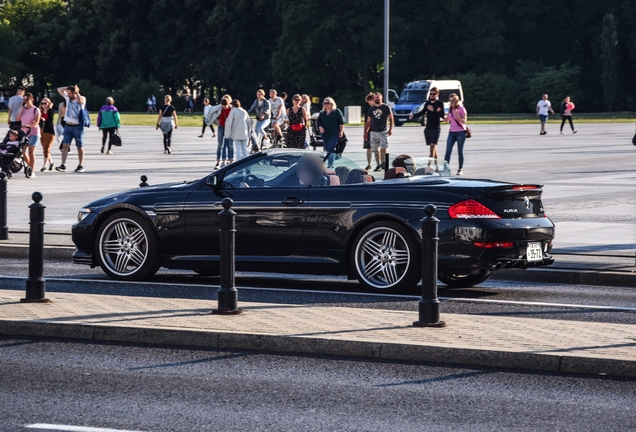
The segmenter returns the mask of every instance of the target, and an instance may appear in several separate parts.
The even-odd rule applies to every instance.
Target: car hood
[[[173,183],[169,183],[142,187],[126,190],[102,197],[88,204],[85,207],[89,208],[94,211],[94,210],[115,204],[128,202],[132,200],[136,200],[140,197],[148,196],[150,194],[157,194],[161,195],[165,193],[169,193],[186,190],[192,183],[180,182],[175,182]],[[184,199],[187,194],[183,194]]]

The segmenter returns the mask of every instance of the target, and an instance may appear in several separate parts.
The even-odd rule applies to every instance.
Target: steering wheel
[[[262,179],[253,174],[246,174],[241,181],[241,183],[244,183],[250,187],[256,186],[259,187],[263,185]]]

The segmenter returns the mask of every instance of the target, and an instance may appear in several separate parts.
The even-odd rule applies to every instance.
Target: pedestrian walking
[[[211,103],[208,98],[204,98],[203,102],[204,108],[203,122],[201,134],[198,137],[203,139],[206,128],[209,127],[212,133],[212,137],[213,139],[216,135],[213,123],[214,122],[209,120],[211,117],[211,112],[216,108],[209,104]]]
[[[364,139],[369,139],[370,147],[371,151],[375,153],[379,151],[379,155],[376,155],[376,160],[380,160],[374,171],[386,170],[388,167],[384,166],[384,156],[388,150],[389,144],[388,136],[391,136],[394,123],[393,115],[389,106],[383,103],[383,97],[381,93],[375,92],[373,100],[373,105],[369,107],[366,115]],[[387,130],[387,119],[389,126]]]
[[[308,120],[307,113],[301,106],[301,97],[299,94],[295,94],[292,98],[292,107],[287,110],[287,117],[286,121],[289,126],[289,130],[287,132],[287,140],[286,138],[287,147],[292,148],[301,149],[305,148],[305,143]]]
[[[0,93],[0,111],[6,109],[6,100],[4,96],[4,93]]]
[[[35,150],[39,143],[41,135],[40,126],[41,112],[34,104],[34,96],[30,93],[26,92],[23,96],[23,106],[17,114],[16,119],[21,122],[21,128],[28,138],[27,151],[23,154],[26,164],[31,167],[32,173],[31,178],[34,177],[36,158]]]
[[[224,95],[221,101],[221,111],[217,119],[218,125],[217,137],[218,141],[217,148],[215,170],[229,163],[233,158],[233,145],[231,140],[225,140],[225,131],[226,121],[231,111],[231,97],[228,95]]]
[[[445,161],[450,165],[451,155],[454,146],[456,142],[458,149],[459,167],[456,175],[463,175],[463,169],[464,159],[463,150],[466,137],[466,131],[467,111],[461,104],[458,95],[454,93],[449,96],[450,107],[448,115],[445,121],[450,122],[450,129],[447,141],[445,156]]]
[[[367,165],[365,169],[370,170],[372,169],[372,165],[371,165],[374,153],[371,149],[369,136],[365,136],[367,137],[363,137],[363,149],[366,149]],[[371,92],[364,98],[368,105],[367,110],[374,105],[374,94],[375,93]],[[379,152],[375,152],[376,166],[381,164],[379,156]],[[365,123],[366,121],[366,113],[365,115]]]
[[[78,166],[74,172],[84,172],[83,162],[84,156],[83,142],[84,132],[82,112],[86,105],[86,99],[80,95],[80,90],[78,86],[74,86],[62,87],[57,88],[58,93],[65,99],[65,104],[66,108],[64,118],[65,124],[63,133],[62,162],[55,170],[61,172],[66,172],[66,161],[72,141],[75,140],[75,144],[78,152]]]
[[[256,93],[256,98],[248,111],[248,114],[253,114],[256,118],[256,124],[254,128],[254,133],[257,139],[257,142],[260,144],[262,138],[266,138],[265,128],[270,124],[271,108],[271,104],[265,97],[265,93],[263,89],[259,89]],[[263,143],[269,145],[269,142]]]
[[[171,105],[172,99],[170,95],[165,95],[164,99],[164,103],[160,108],[157,122],[156,129],[161,129],[163,136],[164,154],[171,154],[171,137],[173,129],[178,129],[178,121],[175,107]]]
[[[549,113],[555,114],[548,99],[548,94],[543,94],[542,99],[538,101],[536,108],[536,113],[540,120],[541,124],[541,128],[540,135],[544,135],[548,133],[545,130],[545,125],[548,119]]]
[[[311,126],[310,122],[311,120],[311,101],[310,97],[306,94],[302,94],[301,99],[301,106],[305,111],[308,119],[306,127],[306,134],[304,146],[305,148],[309,148],[310,139],[311,139],[309,130]]]
[[[284,117],[286,112],[284,100],[281,97],[277,96],[277,91],[274,89],[270,89],[270,98],[269,100],[271,108],[271,121],[275,131],[277,139],[283,139],[282,131],[280,127],[284,123],[285,119]]]
[[[64,118],[66,110],[66,104],[64,100],[58,104],[58,117],[55,129],[56,135],[56,145],[59,145],[59,149],[62,150],[63,144],[62,145],[63,139],[63,133],[65,124]]]
[[[40,102],[40,106],[41,118],[40,122],[41,130],[41,142],[44,160],[43,165],[40,171],[42,172],[47,171],[52,171],[55,165],[51,157],[51,150],[55,137],[55,132],[54,119],[55,113],[52,102],[49,98],[43,98]]]
[[[578,132],[574,128],[572,118],[572,111],[575,107],[574,103],[571,102],[570,96],[566,96],[561,104],[560,111],[562,122],[560,128],[560,134],[563,134],[563,127],[566,121],[568,121],[571,128],[573,134],[576,134]]]
[[[152,98],[153,97],[149,96],[146,103],[147,107],[147,113],[152,113],[153,111],[153,105]]]
[[[429,98],[424,104],[420,106],[420,110],[413,113],[409,116],[409,120],[416,116],[425,115],[425,122],[424,135],[426,144],[429,148],[429,158],[433,159],[437,163],[438,155],[437,147],[441,131],[440,124],[441,120],[445,117],[445,111],[443,102],[437,98],[439,93],[437,87],[432,87],[429,91]]]
[[[152,110],[153,112],[157,112],[157,105],[156,98],[154,94],[151,95],[152,105]]]
[[[21,128],[21,122],[17,118],[18,112],[22,109],[23,105],[23,96],[25,92],[25,88],[22,86],[16,87],[16,94],[9,99],[7,107],[8,113],[7,117],[8,121],[9,129],[16,130]]]
[[[249,117],[248,113],[242,108],[239,100],[235,99],[230,103],[232,108],[226,120],[225,131],[225,140],[231,140],[233,147],[233,155],[236,161],[248,156],[247,146],[249,135],[249,129],[248,125]]]
[[[333,169],[336,155],[336,149],[340,138],[342,138],[344,134],[344,116],[338,108],[334,99],[330,97],[326,97],[323,102],[323,108],[319,115],[317,120],[319,130],[322,136],[324,149],[328,154],[328,168]]]
[[[101,153],[104,153],[105,149],[106,140],[108,136],[108,144],[107,155],[113,155],[111,148],[112,146],[112,137],[120,127],[120,115],[117,109],[114,105],[114,99],[111,97],[106,97],[105,104],[100,109],[97,119],[97,126],[102,132],[102,140]]]

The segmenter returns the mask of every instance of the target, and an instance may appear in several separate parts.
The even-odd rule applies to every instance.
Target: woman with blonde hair
[[[342,138],[344,134],[344,117],[342,113],[338,108],[333,98],[328,97],[323,100],[323,109],[320,113],[317,120],[318,127],[323,139],[323,145],[325,150],[328,154],[328,168],[333,168],[336,154],[336,148],[340,138]]]
[[[165,104],[161,106],[159,110],[159,116],[157,121],[156,130],[161,129],[163,134],[164,154],[171,154],[171,138],[172,130],[178,128],[176,110],[171,104],[172,99],[170,95],[165,95],[164,100]]]
[[[41,135],[41,143],[43,151],[44,161],[43,166],[41,169],[42,172],[47,170],[47,161],[48,163],[48,171],[53,171],[54,163],[51,157],[51,148],[55,138],[54,115],[55,113],[51,99],[45,97],[41,99],[40,103],[41,119],[40,124],[42,128]]]
[[[450,108],[447,117],[443,120],[450,123],[450,129],[447,141],[447,145],[445,155],[445,160],[449,165],[454,144],[457,143],[458,148],[459,166],[457,175],[463,175],[463,164],[464,162],[463,149],[466,138],[466,130],[467,112],[465,108],[463,107],[457,94],[453,93],[449,98]]]

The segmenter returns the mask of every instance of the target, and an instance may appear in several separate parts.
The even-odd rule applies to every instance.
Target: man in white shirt
[[[545,124],[547,121],[549,112],[555,114],[548,99],[548,94],[543,94],[542,98],[537,104],[536,109],[536,113],[540,120],[541,124],[541,128],[540,135],[544,135],[548,132],[545,131]]]
[[[278,136],[282,138],[282,132],[279,126],[284,123],[286,115],[284,100],[280,97],[277,96],[277,92],[274,88],[269,91],[270,97],[269,101],[271,106],[271,122]]]
[[[16,90],[16,94],[9,99],[8,104],[8,123],[10,129],[21,129],[21,122],[17,119],[17,115],[21,109],[23,104],[23,95],[26,89],[22,86],[18,86]]]
[[[70,146],[74,138],[77,149],[79,165],[74,172],[84,172],[83,163],[84,154],[83,143],[84,130],[81,110],[85,109],[86,103],[86,99],[80,95],[79,88],[76,86],[61,87],[57,88],[58,93],[66,100],[66,111],[64,117],[66,124],[64,128],[62,144],[62,164],[54,169],[60,172],[66,172],[66,167],[65,165]]]

